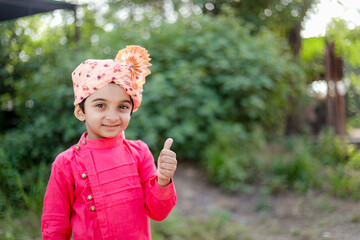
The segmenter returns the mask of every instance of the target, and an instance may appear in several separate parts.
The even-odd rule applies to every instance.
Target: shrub
[[[325,165],[336,165],[340,163],[342,164],[347,162],[348,160],[349,149],[350,149],[348,144],[345,139],[343,139],[337,135],[331,129],[327,129],[322,131],[316,141],[312,143],[309,147],[311,152],[312,152],[314,157],[320,161]]]
[[[206,147],[203,157],[209,179],[227,191],[249,191],[249,184],[256,184],[269,193],[276,194],[288,190],[299,192],[305,192],[311,189],[322,190],[340,197],[352,197],[356,200],[360,198],[360,155],[354,146],[348,145],[345,140],[335,135],[333,131],[327,130],[321,133],[318,139],[314,139],[304,136],[294,136],[283,139],[275,138],[265,142],[265,134],[261,131],[246,132],[241,124],[228,125],[223,123],[218,126],[214,126],[214,138]]]
[[[283,190],[283,186],[285,185],[287,189],[291,189],[297,191],[303,192],[308,190],[312,187],[319,186],[319,182],[318,175],[320,168],[320,164],[316,161],[308,150],[306,145],[302,143],[303,139],[301,139],[295,149],[290,149],[291,153],[289,156],[279,155],[273,158],[272,161],[271,168],[269,169],[270,173],[268,177],[269,181],[270,188],[273,193]]]
[[[348,156],[349,160],[344,164],[340,164],[333,168],[328,167],[326,172],[331,183],[329,190],[333,192],[338,196],[344,198],[351,196],[355,200],[360,200],[360,155],[354,146],[353,148],[349,148],[349,154]]]
[[[230,124],[222,122],[217,125],[213,126],[214,136],[211,142],[205,148],[203,158],[204,159],[203,164],[206,168],[209,180],[220,185],[224,190],[233,191],[240,189],[246,189],[247,185],[253,183],[259,179],[258,173],[263,163],[258,154],[264,143],[264,136],[261,130],[257,129],[252,132],[247,132],[241,124]]]
[[[0,140],[3,151],[4,162],[11,163],[7,168],[14,173],[9,180],[4,174],[0,180],[4,182],[1,190],[10,202],[18,206],[30,206],[24,200],[33,192],[39,193],[37,202],[41,202],[44,195],[37,191],[44,191],[49,172],[39,175],[43,168],[49,166],[57,154],[74,144],[85,128],[73,115],[73,92],[70,74],[77,65],[88,58],[114,58],[118,50],[129,44],[140,44],[149,50],[152,60],[151,75],[147,78],[142,106],[134,115],[126,134],[128,139],[143,139],[155,153],[159,151],[167,137],[175,138],[174,149],[178,154],[179,158],[200,161],[202,153],[208,144],[217,144],[212,140],[221,134],[222,125],[241,125],[245,135],[257,127],[271,128],[275,133],[281,130],[286,112],[286,100],[291,91],[290,82],[297,81],[300,87],[302,80],[302,72],[292,60],[282,42],[266,29],[255,34],[251,33],[252,28],[244,24],[225,17],[213,18],[206,16],[181,19],[172,24],[165,23],[157,28],[148,28],[147,23],[123,25],[109,33],[98,27],[89,27],[89,12],[84,13],[87,21],[81,29],[82,40],[74,47],[72,41],[62,44],[58,40],[65,36],[62,29],[47,29],[43,39],[38,43],[27,38],[28,44],[25,49],[30,58],[28,62],[17,61],[13,67],[21,66],[26,70],[17,72],[16,82],[8,76],[6,80],[13,93],[2,95],[1,101],[12,101],[17,122],[16,128],[10,129],[1,135]],[[138,32],[146,32],[150,38],[142,38]],[[99,36],[99,41],[90,41],[93,34]],[[36,189],[32,186],[40,180],[44,182]],[[64,26],[65,35],[70,31],[71,26]],[[11,185],[17,183],[16,191],[11,191]],[[36,50],[40,46],[43,54],[37,55]],[[238,163],[244,167],[251,163]],[[245,177],[239,175],[236,180]],[[216,126],[217,132],[212,129]]]
[[[219,240],[252,240],[251,235],[242,228],[240,224],[231,220],[231,216],[228,212],[220,211],[214,211],[207,216],[208,217],[200,216],[183,217],[176,212],[174,212],[164,221],[160,223],[152,221],[152,238],[155,240],[181,240],[196,239]]]
[[[145,139],[152,149],[159,149],[167,135],[173,137],[175,141],[174,147],[183,157],[197,161],[201,158],[201,154],[208,143],[212,141],[214,132],[212,128],[220,122],[241,124],[247,132],[256,126],[263,127],[273,132],[278,132],[282,129],[287,109],[286,101],[291,91],[291,81],[297,81],[296,87],[302,86],[302,71],[292,60],[286,52],[285,45],[269,32],[265,31],[252,35],[250,27],[227,18],[211,18],[203,15],[201,18],[182,19],[173,24],[165,24],[158,30],[148,30],[151,36],[148,41],[138,41],[144,44],[151,54],[153,65],[151,69],[152,72],[145,87],[143,105],[138,114],[135,114],[128,132],[128,137]]]

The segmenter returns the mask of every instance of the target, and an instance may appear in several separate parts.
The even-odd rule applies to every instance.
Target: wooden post
[[[343,75],[343,62],[340,57],[336,56],[334,44],[333,42],[326,44],[325,55],[325,78],[327,82],[328,87],[327,100],[327,124],[332,127],[333,127],[336,133],[342,136],[346,134],[346,108],[344,95],[345,95],[344,87],[344,82],[342,81]]]

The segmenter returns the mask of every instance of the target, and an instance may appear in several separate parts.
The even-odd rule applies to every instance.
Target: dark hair
[[[87,98],[86,98],[81,102],[79,103],[79,107],[80,107],[83,113],[85,113],[85,109],[84,105]]]
[[[132,104],[131,109],[130,117],[132,115],[134,106],[134,103],[130,95],[131,106]]]
[[[84,114],[85,114],[85,107],[84,105],[87,98],[85,98],[81,103],[80,101],[79,106]],[[132,105],[130,116],[132,115],[134,106],[134,103],[131,97],[130,96],[130,100]]]

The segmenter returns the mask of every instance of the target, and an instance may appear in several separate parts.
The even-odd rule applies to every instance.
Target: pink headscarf
[[[131,45],[119,51],[115,59],[116,60],[108,59],[103,60],[93,59],[89,59],[81,63],[72,73],[72,78],[74,89],[75,99],[74,104],[75,106],[82,102],[86,98],[97,90],[111,82],[113,82],[122,87],[134,102],[133,112],[137,111],[141,103],[143,87],[142,86],[145,82],[145,77],[150,74],[150,72],[147,67],[151,65],[149,55],[146,49],[139,46]]]

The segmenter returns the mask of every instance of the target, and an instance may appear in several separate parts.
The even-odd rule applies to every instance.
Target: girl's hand
[[[157,170],[158,184],[163,187],[168,185],[170,182],[176,170],[177,166],[176,153],[171,150],[170,149],[171,146],[173,142],[173,139],[169,138],[164,142],[164,147],[160,153],[157,166],[158,166]]]

